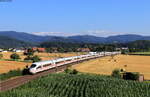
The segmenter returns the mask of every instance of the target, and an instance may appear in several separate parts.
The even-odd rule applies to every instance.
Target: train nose
[[[36,73],[34,68],[30,68],[29,71],[31,74],[35,74]]]

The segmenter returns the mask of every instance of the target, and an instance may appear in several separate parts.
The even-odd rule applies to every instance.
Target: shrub
[[[66,70],[65,68],[65,73],[72,74],[77,74],[79,72],[75,69],[72,70],[67,68]]]
[[[15,70],[11,70],[7,73],[0,74],[0,79],[3,80],[13,77],[17,76],[21,76],[22,75],[22,71],[19,69]]]
[[[25,58],[24,57],[25,62],[27,60],[32,60],[32,57],[28,56]]]
[[[24,60],[32,60],[32,62],[36,62],[41,61],[41,58],[36,55],[32,57],[31,56],[27,56]]]
[[[121,71],[119,69],[115,69],[115,71],[114,69],[111,75],[116,78],[121,78]]]
[[[27,49],[27,52],[24,52],[24,55],[31,56],[35,55],[34,54],[34,52],[32,48]]]
[[[41,58],[36,55],[32,57],[32,61],[35,62],[41,61]]]
[[[72,74],[77,74],[79,72],[75,69],[73,69],[71,73]]]
[[[25,67],[22,71],[22,75],[26,75],[29,74],[29,69],[27,65],[26,68]]]
[[[10,58],[15,60],[16,59],[20,59],[20,56],[18,54],[14,53],[12,54],[11,54]]]
[[[64,70],[65,73],[70,73],[71,71],[71,70],[67,68],[67,69]]]
[[[138,80],[140,75],[139,73],[133,72],[126,72],[123,77],[125,80]]]
[[[0,59],[4,58],[3,57],[3,54],[0,54]]]

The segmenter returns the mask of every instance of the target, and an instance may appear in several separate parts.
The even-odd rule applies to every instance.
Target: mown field
[[[0,74],[3,73],[5,73],[11,70],[19,69],[23,69],[24,67],[28,65],[28,66],[32,64],[33,63],[27,62],[21,62],[13,61],[9,61],[10,57],[10,54],[11,56],[12,52],[3,52],[2,55],[3,53],[3,57],[0,61]],[[55,59],[60,57],[64,57],[75,56],[82,54],[83,53],[72,53],[74,52],[70,53],[37,53],[36,51],[35,55],[37,55],[43,60],[48,60]],[[20,55],[21,59],[20,61],[23,61],[26,56],[24,55],[22,54],[24,53],[18,52],[20,53],[16,53]]]
[[[150,84],[148,83],[142,83],[131,81],[127,81],[119,79],[112,78],[107,76],[94,75],[90,74],[81,74],[77,75],[65,74],[52,74],[45,77],[43,77],[28,83],[18,88],[11,90],[12,91],[2,92],[0,93],[0,97],[150,97]]]
[[[134,56],[130,55],[119,55],[115,56],[112,60],[112,57],[107,57],[99,58],[95,60],[91,60],[86,62],[80,63],[76,65],[72,66],[72,68],[76,69],[81,72],[94,73],[99,74],[110,75],[114,69],[118,68],[119,69],[123,68],[124,69],[127,71],[136,72],[141,72],[139,73],[144,74],[145,79],[149,79],[150,81],[150,56],[138,56],[132,55]],[[126,66],[126,67],[123,66],[127,65]]]

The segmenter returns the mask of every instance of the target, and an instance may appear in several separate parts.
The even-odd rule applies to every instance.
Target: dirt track
[[[56,69],[57,68],[52,68],[54,69],[51,69],[47,71],[43,72],[33,75],[27,75],[19,77],[12,79],[10,79],[6,81],[1,82],[0,84],[1,86],[0,91],[4,91],[9,90],[13,88],[15,88],[28,82],[39,77],[46,75],[50,73],[52,73],[56,72]],[[60,71],[66,67],[67,66],[61,66],[63,67],[58,67],[58,69],[57,70]]]

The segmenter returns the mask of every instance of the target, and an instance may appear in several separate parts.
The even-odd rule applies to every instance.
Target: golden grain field
[[[32,64],[33,63],[20,62],[12,61],[8,61],[0,60],[0,74],[3,73],[5,73],[11,70],[18,69],[23,69],[27,64],[28,66]],[[64,57],[75,56],[82,54],[83,53],[73,53],[75,52],[69,53],[37,53],[37,52],[33,55],[37,55],[43,60],[48,60],[55,59],[60,57]],[[10,59],[10,55],[14,52],[2,52],[3,56],[3,59]],[[20,52],[17,52],[17,54],[19,54],[21,58],[22,62],[26,56],[22,54],[24,53]]]
[[[76,69],[81,72],[92,73],[101,74],[110,75],[114,69],[119,68],[123,68],[127,71],[136,72],[141,72],[139,73],[144,74],[145,79],[150,79],[150,56],[136,56],[122,55],[119,55],[115,56],[112,60],[112,57],[106,57],[100,58],[93,60],[88,61],[72,66],[72,68]],[[127,65],[127,67],[124,66]]]
[[[23,69],[26,65],[30,65],[31,63],[20,62],[12,61],[0,61],[0,74],[3,73],[9,72],[11,70],[19,69]]]
[[[42,60],[47,60],[54,59],[59,57],[63,57],[76,56],[81,54],[83,53],[76,53],[72,52],[68,53],[41,53],[35,52],[34,55],[38,55]],[[2,52],[3,56],[3,59],[10,59],[10,55],[14,52]],[[23,55],[23,53],[21,52],[17,52],[17,55],[18,53],[21,58],[21,60],[25,60],[23,59],[27,56]]]

